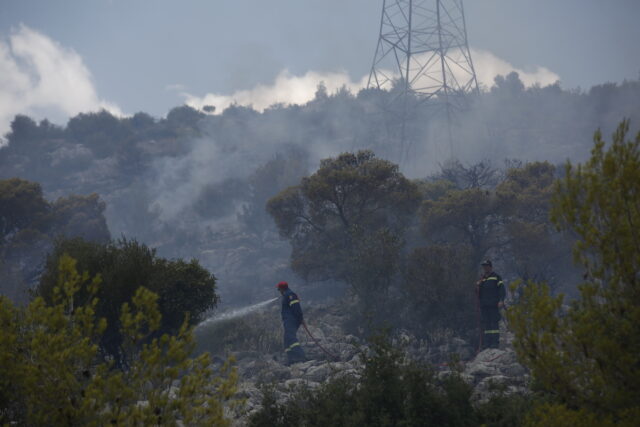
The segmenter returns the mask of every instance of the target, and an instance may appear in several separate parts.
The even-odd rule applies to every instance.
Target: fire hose
[[[336,361],[340,358],[330,352],[320,344],[320,342],[312,335],[307,326],[305,322],[303,320],[302,324],[306,332],[309,336],[322,351],[332,359]]]

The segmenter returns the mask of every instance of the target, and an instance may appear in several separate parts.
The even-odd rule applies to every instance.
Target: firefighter
[[[481,316],[481,322],[482,334],[481,338],[482,348],[499,348],[499,334],[500,308],[504,308],[504,301],[506,293],[504,284],[502,278],[496,273],[493,270],[491,261],[487,259],[480,264],[483,268],[483,273],[481,278],[476,284]]]
[[[303,322],[303,314],[301,308],[300,302],[297,295],[288,288],[288,283],[283,281],[278,283],[276,287],[282,296],[282,306],[281,313],[284,329],[284,348],[287,355],[287,365],[304,361],[306,360],[304,352],[296,336],[298,329]]]

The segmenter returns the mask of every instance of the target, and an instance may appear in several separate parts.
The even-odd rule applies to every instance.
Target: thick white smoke
[[[368,74],[357,80],[351,79],[347,72],[331,72],[325,73],[310,71],[301,76],[293,75],[284,69],[277,77],[273,83],[269,85],[261,84],[249,89],[238,91],[229,95],[217,93],[210,93],[200,96],[183,93],[186,104],[198,109],[208,105],[216,107],[216,112],[220,113],[232,105],[250,106],[258,111],[262,111],[272,105],[277,104],[303,104],[313,99],[317,88],[321,82],[325,85],[329,93],[335,92],[343,87],[354,93],[367,86]],[[472,56],[479,84],[484,87],[491,87],[494,83],[494,78],[498,75],[506,75],[514,71],[518,73],[522,82],[528,87],[535,85],[546,86],[554,83],[560,79],[558,75],[547,68],[540,66],[531,67],[535,71],[527,71],[518,68],[488,51],[484,50],[472,49]],[[393,75],[390,71],[387,75]]]

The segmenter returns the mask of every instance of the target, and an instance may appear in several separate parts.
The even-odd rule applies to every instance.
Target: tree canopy
[[[122,305],[118,311],[121,334],[125,339],[125,345],[140,347],[139,357],[132,361],[129,370],[113,369],[113,364],[99,357],[99,341],[108,326],[107,320],[96,315],[100,301],[97,296],[102,285],[99,276],[92,278],[86,271],[78,274],[76,261],[65,255],[60,258],[57,273],[57,284],[52,291],[53,304],[47,304],[38,296],[25,308],[16,308],[5,296],[0,298],[0,422],[4,424],[35,425],[104,425],[108,424],[171,425],[181,422],[190,425],[228,425],[222,405],[234,395],[237,378],[235,371],[228,363],[219,372],[213,371],[208,352],[192,360],[190,355],[194,347],[192,331],[185,321],[175,334],[154,335],[161,323],[157,295],[143,287],[136,288],[130,302]]]
[[[40,273],[44,257],[51,248],[55,239],[61,236],[70,238],[79,237],[98,242],[106,242],[111,238],[104,215],[105,205],[96,193],[85,196],[74,195],[58,198],[54,203],[45,200],[41,186],[37,183],[17,178],[0,180],[0,292],[16,301],[24,302],[27,296],[26,291],[31,288]]]
[[[510,323],[516,334],[515,348],[520,358],[530,369],[540,387],[551,396],[551,401],[536,412],[533,421],[538,425],[636,425],[640,412],[637,397],[640,393],[640,278],[640,231],[637,226],[640,222],[640,133],[633,139],[627,139],[629,121],[623,121],[615,133],[611,144],[606,144],[599,131],[594,136],[595,143],[590,160],[577,166],[567,163],[565,177],[557,183],[553,200],[552,217],[557,227],[574,232],[578,237],[575,247],[575,259],[585,271],[585,281],[580,287],[580,297],[565,306],[563,295],[552,296],[547,286],[530,284],[523,291],[522,301],[509,314]]]
[[[303,179],[299,185],[288,188],[269,200],[266,208],[274,219],[282,236],[290,240],[292,247],[292,268],[304,278],[344,280],[349,284],[363,297],[368,286],[377,286],[382,291],[396,268],[395,261],[400,247],[399,242],[418,205],[420,197],[417,186],[400,173],[397,166],[385,160],[379,159],[370,151],[360,151],[356,153],[344,153],[337,157],[322,160],[319,169],[312,175]],[[381,274],[369,274],[375,265],[382,268]]]
[[[167,333],[176,333],[187,318],[190,325],[196,324],[205,312],[215,307],[218,301],[215,276],[202,267],[197,260],[185,261],[181,259],[169,260],[157,256],[156,251],[134,240],[122,239],[116,242],[105,244],[91,242],[80,239],[65,239],[57,241],[45,264],[45,268],[37,288],[37,293],[50,303],[55,301],[55,290],[58,280],[58,265],[65,256],[70,256],[77,260],[78,268],[93,276],[100,276],[102,285],[97,293],[99,300],[95,308],[97,315],[106,319],[107,325],[100,343],[103,352],[117,359],[119,363],[127,364],[126,355],[122,347],[124,337],[120,334],[121,326],[119,316],[121,305],[131,302],[138,288],[142,286],[158,295],[158,306],[163,319],[157,328],[158,334]],[[80,291],[76,298],[89,298]]]
[[[472,250],[472,258],[478,261],[490,250],[499,248],[507,243],[505,235],[500,232],[504,222],[504,211],[500,201],[493,192],[476,188],[451,191],[436,200],[424,200],[422,207],[422,224],[424,234],[435,240],[447,240],[467,244]]]

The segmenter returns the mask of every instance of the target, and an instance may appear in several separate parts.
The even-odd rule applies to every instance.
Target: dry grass
[[[282,350],[282,327],[278,308],[272,308],[249,314],[239,318],[224,320],[211,324],[196,330],[197,352],[207,351],[214,355],[224,355],[230,353],[250,351],[261,353],[274,353]]]

